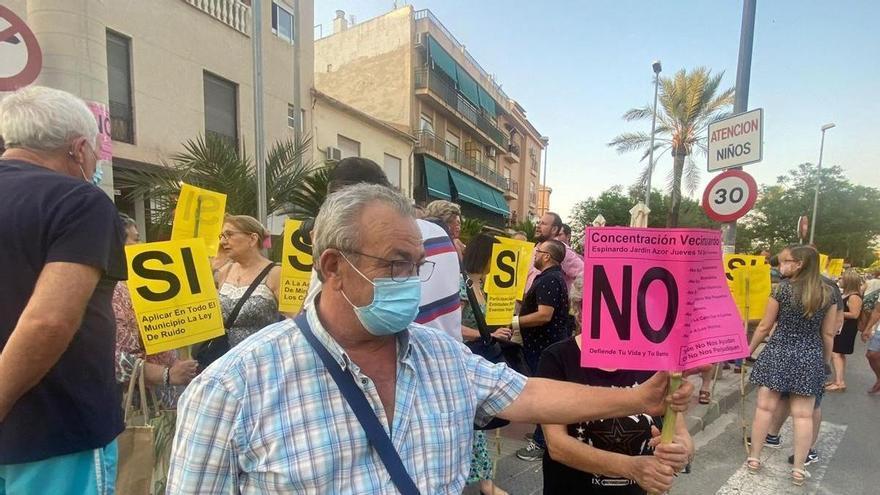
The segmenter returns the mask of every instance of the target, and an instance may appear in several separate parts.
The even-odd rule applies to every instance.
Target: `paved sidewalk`
[[[526,462],[517,458],[514,453],[527,444],[523,435],[533,431],[534,425],[526,424],[511,424],[498,432],[488,432],[489,448],[493,458],[498,459],[495,481],[499,487],[506,490],[512,495],[522,495],[541,494],[543,481],[541,462]],[[702,431],[708,425],[727,412],[739,414],[740,400],[741,374],[736,374],[731,370],[724,370],[719,373],[711,403],[707,405],[698,405],[695,391],[692,408],[686,413],[686,422],[692,435]],[[752,389],[746,378],[751,367],[745,367],[745,385],[747,395]],[[694,384],[695,389],[700,389],[700,376],[688,377]],[[469,495],[480,493],[475,486],[469,486],[464,493]],[[750,418],[751,410],[744,413]]]

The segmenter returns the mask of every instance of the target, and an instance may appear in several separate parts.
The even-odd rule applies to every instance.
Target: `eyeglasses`
[[[431,277],[435,268],[435,263],[431,261],[412,262],[407,260],[390,260],[356,251],[344,251],[348,253],[361,256],[380,261],[391,270],[391,279],[396,282],[403,282],[413,276],[418,276],[420,282],[427,282]]]
[[[552,257],[551,253],[547,251],[538,249],[536,247],[535,251],[539,253],[551,255],[551,257]]]
[[[221,240],[228,240],[232,235],[237,234],[246,234],[245,232],[237,231],[224,231],[217,237]]]

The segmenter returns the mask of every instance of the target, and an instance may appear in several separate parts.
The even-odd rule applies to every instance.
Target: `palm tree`
[[[667,218],[667,227],[677,227],[681,202],[682,179],[689,194],[693,194],[698,186],[700,168],[694,160],[694,152],[705,153],[707,148],[706,139],[706,129],[709,123],[728,115],[727,109],[733,102],[734,88],[729,88],[718,93],[723,73],[714,75],[703,66],[688,72],[683,68],[670,78],[660,77],[657,122],[654,147],[656,163],[667,150],[673,157],[673,168],[668,177],[669,184],[670,206]],[[616,148],[619,154],[643,149],[642,162],[650,155],[650,132],[626,132],[615,137],[608,145]],[[625,121],[650,120],[653,115],[652,105],[647,105],[641,108],[630,109],[623,116]],[[650,169],[647,165],[640,177],[638,184],[643,192]]]
[[[154,225],[163,226],[171,223],[181,185],[184,183],[227,194],[226,213],[257,215],[256,173],[251,160],[244,152],[240,153],[226,140],[210,135],[187,141],[183,145],[184,151],[171,156],[163,170],[123,170],[116,177],[121,186],[131,188],[130,196],[151,198]],[[275,142],[266,155],[267,214],[286,212],[291,210],[310,212],[314,209],[308,187],[315,185],[315,176],[322,174],[323,167],[315,167],[307,157],[311,147],[310,140],[307,136],[297,141],[286,140]]]

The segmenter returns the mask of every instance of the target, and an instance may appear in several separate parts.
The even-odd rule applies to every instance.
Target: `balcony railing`
[[[465,46],[455,38],[452,34],[429,9],[423,9],[421,10],[416,10],[413,15],[414,20],[427,19],[437,27],[453,44],[457,49],[461,51],[466,59],[474,66],[484,79],[490,82],[496,91],[502,95],[506,101],[507,97],[500,85],[496,82],[494,77],[487,72],[465,48]]]
[[[519,146],[511,142],[508,146],[508,152],[518,156],[520,154],[520,150]]]
[[[431,152],[441,157],[446,162],[467,171],[491,185],[503,190],[508,190],[508,180],[490,168],[483,162],[475,158],[466,156],[465,152],[453,144],[440,140],[432,132],[424,130],[414,132],[417,139],[416,152]]]
[[[183,0],[187,3],[211,16],[238,31],[246,35],[250,33],[251,17],[251,13],[250,0]]]
[[[506,135],[494,125],[494,123],[468,101],[441,76],[427,68],[416,69],[415,76],[415,88],[420,89],[428,89],[438,95],[444,103],[458,112],[463,118],[488,136],[503,149],[507,149],[509,143]]]
[[[508,184],[507,191],[511,192],[515,194],[519,194],[519,185],[518,181],[514,180],[508,179]]]

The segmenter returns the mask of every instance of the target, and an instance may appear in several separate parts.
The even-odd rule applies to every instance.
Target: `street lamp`
[[[652,63],[652,68],[655,75],[655,87],[650,141],[649,156],[649,167],[647,179],[647,186],[645,196],[645,207],[649,209],[651,189],[651,184],[654,164],[653,159],[656,122],[659,79],[659,75],[662,69],[661,62],[658,60]]]
[[[824,144],[825,132],[831,128],[835,127],[835,123],[827,123],[821,127],[820,155],[816,175],[816,183],[814,195],[814,201],[813,208],[810,231],[810,244],[814,244],[814,238],[816,222],[818,201],[822,160],[824,148]]]

